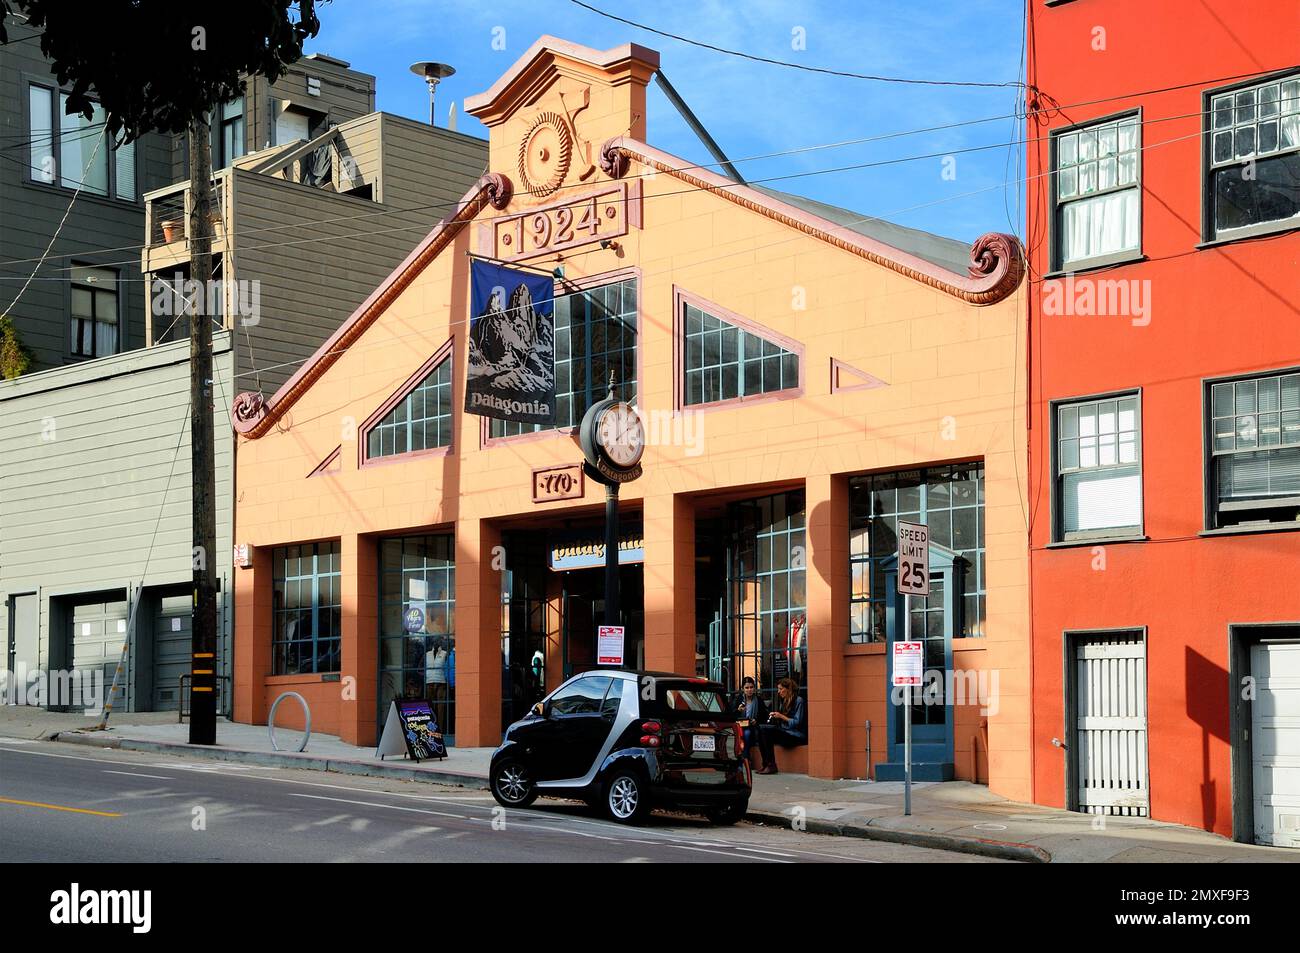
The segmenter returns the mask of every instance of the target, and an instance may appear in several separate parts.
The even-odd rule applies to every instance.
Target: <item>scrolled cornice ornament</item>
[[[971,247],[969,271],[971,278],[983,280],[993,279],[993,290],[1004,291],[1007,295],[1018,286],[1024,274],[1025,265],[1022,247],[1018,239],[1011,234],[994,232],[984,234]]]
[[[489,203],[496,211],[503,211],[509,204],[513,196],[513,185],[510,179],[502,173],[490,172],[482,176],[479,182],[480,187],[486,194]]]
[[[232,422],[236,432],[243,434],[252,430],[262,421],[266,413],[266,402],[261,392],[242,392],[236,396],[232,405]]]
[[[601,148],[599,156],[599,163],[603,172],[611,178],[619,179],[627,172],[629,165],[629,158],[627,153],[622,147],[620,139],[615,138],[606,141]]]

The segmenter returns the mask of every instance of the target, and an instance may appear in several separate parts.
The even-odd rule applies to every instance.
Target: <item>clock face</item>
[[[644,450],[645,442],[644,428],[640,418],[630,404],[620,402],[611,407],[601,415],[596,434],[597,443],[615,466],[627,469],[634,467],[640,460]]]

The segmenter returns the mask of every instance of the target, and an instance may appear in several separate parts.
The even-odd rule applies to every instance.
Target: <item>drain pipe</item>
[[[864,776],[868,781],[872,780],[871,738],[871,720],[865,720],[866,738],[866,744],[865,748],[866,758],[866,769]]]

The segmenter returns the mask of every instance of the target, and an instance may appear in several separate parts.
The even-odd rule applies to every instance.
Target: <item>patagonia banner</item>
[[[515,422],[549,424],[555,423],[555,381],[552,278],[546,275],[527,273],[476,260],[471,265],[471,315],[466,392],[466,412]]]

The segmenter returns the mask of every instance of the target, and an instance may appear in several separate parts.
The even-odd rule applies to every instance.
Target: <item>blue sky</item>
[[[1011,117],[1021,94],[1018,89],[908,86],[828,76],[742,60],[661,37],[601,17],[566,0],[335,0],[319,7],[322,29],[307,49],[340,57],[377,77],[379,110],[427,120],[427,89],[407,68],[416,60],[452,63],[458,73],[439,87],[438,123],[445,126],[450,102],[458,103],[460,131],[486,137],[486,129],[462,111],[462,99],[484,90],[542,34],[548,33],[603,50],[631,40],[660,51],[663,71],[732,160],[975,119],[1005,117],[968,127],[736,163],[750,182],[908,156],[939,154],[997,144],[998,149],[917,160],[874,168],[803,175],[763,184],[970,242],[986,231],[1022,231],[1020,156],[1008,158],[1007,141],[1023,138],[1023,127]],[[857,0],[853,2],[692,0],[632,3],[625,0],[587,0],[595,7],[669,32],[771,58],[860,73],[973,82],[1013,82],[1019,79],[1024,0]],[[654,84],[649,92],[648,137],[653,145],[692,161],[708,162],[710,157]],[[806,50],[792,48],[796,29],[802,28]],[[505,50],[493,50],[493,36],[504,29]]]

